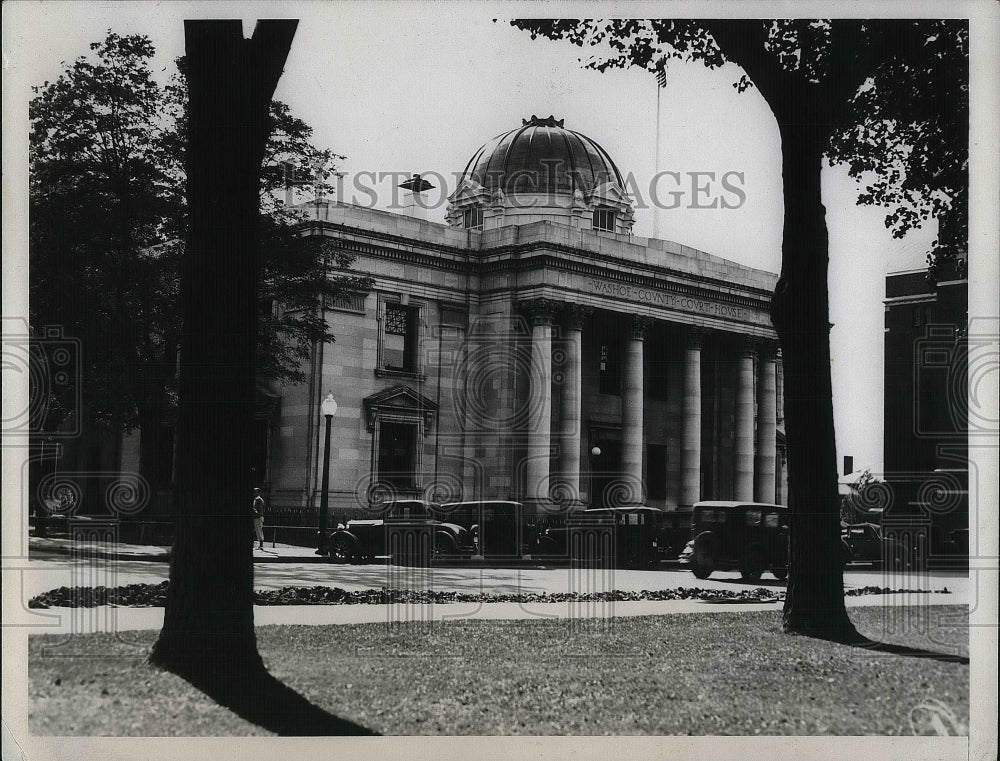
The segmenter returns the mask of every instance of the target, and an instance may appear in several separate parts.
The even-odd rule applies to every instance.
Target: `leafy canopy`
[[[147,36],[109,33],[104,40],[90,45],[90,54],[70,62],[56,81],[36,87],[30,105],[29,253],[32,327],[59,325],[66,334],[81,339],[82,354],[72,371],[80,380],[87,414],[100,422],[127,430],[134,426],[143,407],[169,408],[174,402],[176,361],[180,337],[179,280],[187,227],[185,169],[187,88],[183,58],[177,60],[177,71],[164,86],[155,81],[150,65],[155,49]],[[263,297],[281,308],[263,311],[259,328],[258,371],[264,381],[299,384],[313,342],[334,340],[315,306],[346,289],[367,290],[370,280],[346,272],[352,257],[326,243],[302,239],[295,230],[304,212],[285,203],[284,188],[291,172],[308,172],[310,189],[319,195],[330,192],[326,181],[340,156],[312,144],[312,129],[277,100],[270,107],[272,130],[266,149],[261,187]],[[49,399],[46,429],[54,429],[72,410],[72,394]]]
[[[513,26],[550,39],[565,40],[590,51],[580,63],[595,70],[636,67],[655,73],[673,60],[698,61],[713,69],[732,61],[744,70],[734,85],[741,91],[756,85],[779,119],[814,119],[825,122],[827,134],[826,158],[832,163],[843,163],[863,187],[857,202],[888,208],[885,223],[896,238],[936,217],[943,228],[928,258],[933,269],[961,267],[967,236],[968,180],[968,25],[964,20],[841,20],[535,19],[512,20]]]

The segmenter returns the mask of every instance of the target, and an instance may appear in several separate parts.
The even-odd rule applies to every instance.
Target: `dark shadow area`
[[[963,665],[969,665],[970,657],[956,654],[931,650],[870,639],[851,627],[848,631],[826,629],[796,630],[788,632],[797,635],[804,636],[871,651],[916,658],[922,658],[947,663],[955,663]]]
[[[857,641],[844,643],[856,647],[872,651],[917,658],[924,658],[943,662],[970,665],[970,657],[895,644],[872,640],[859,634]]]
[[[379,733],[348,720],[332,715],[274,677],[263,666],[244,670],[221,672],[217,671],[198,674],[182,673],[178,675],[219,704],[229,709],[242,718],[278,735],[287,736],[375,736]]]
[[[779,580],[774,578],[770,579],[759,579],[755,581],[740,578],[738,579],[724,579],[725,582],[743,586],[747,586],[755,588],[760,587],[772,587],[785,588],[787,585],[787,580]]]

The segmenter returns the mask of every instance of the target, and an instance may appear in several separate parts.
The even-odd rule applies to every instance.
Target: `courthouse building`
[[[315,509],[320,499],[324,424],[319,403],[331,393],[340,407],[332,420],[329,502],[335,516],[349,515],[391,495],[446,501],[479,499],[580,500],[596,505],[635,503],[682,511],[700,499],[785,500],[780,360],[767,308],[777,277],[673,242],[632,237],[633,207],[616,164],[604,148],[556,120],[533,118],[487,142],[472,156],[450,197],[445,223],[330,201],[311,202],[303,235],[327,237],[356,257],[352,270],[370,275],[374,284],[368,292],[346,294],[322,308],[337,340],[315,348],[309,383],[282,388],[263,414],[258,472],[273,507]],[[428,183],[416,177],[403,185],[418,200]]]

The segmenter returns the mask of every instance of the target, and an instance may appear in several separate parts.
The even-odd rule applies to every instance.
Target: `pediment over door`
[[[378,418],[392,417],[401,420],[423,421],[425,434],[433,426],[439,407],[434,401],[405,385],[398,385],[369,396],[363,400],[368,430],[374,431]]]

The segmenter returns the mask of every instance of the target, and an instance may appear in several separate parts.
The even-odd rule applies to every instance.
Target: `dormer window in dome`
[[[463,210],[463,227],[468,229],[483,231],[484,221],[484,215],[482,206],[471,206]]]
[[[593,212],[593,217],[592,226],[595,231],[616,232],[616,213],[614,209],[606,207],[596,207]]]

